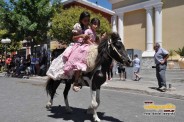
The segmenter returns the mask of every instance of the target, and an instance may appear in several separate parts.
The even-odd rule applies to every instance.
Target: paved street
[[[63,122],[67,121],[72,122],[91,122],[92,116],[90,115],[86,115],[85,112],[90,102],[90,95],[89,88],[84,88],[78,93],[74,93],[72,90],[69,95],[69,101],[74,111],[72,114],[67,114],[64,108],[64,103],[62,93],[63,85],[60,86],[57,92],[58,94],[54,101],[54,107],[50,110],[46,110],[45,105],[48,99],[44,89],[44,85],[45,81],[41,79],[27,79],[8,78],[0,77],[0,110],[0,121],[3,122]],[[103,122],[164,122],[183,122],[183,113],[184,107],[183,105],[184,101],[176,99],[160,97],[155,97],[142,94],[131,93],[123,90],[118,90],[102,89],[101,96],[101,104],[98,110],[98,114],[102,121]],[[150,115],[144,115],[145,112],[149,112],[148,110],[144,110],[143,106],[145,101],[152,101],[158,105],[164,105],[168,103],[172,103],[172,104],[176,105],[176,111],[175,115],[164,115],[160,116]]]

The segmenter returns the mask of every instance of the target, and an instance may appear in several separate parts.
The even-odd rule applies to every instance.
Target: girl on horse
[[[64,69],[65,75],[71,75],[71,71],[72,73],[74,70],[74,75],[75,77],[73,85],[73,90],[77,92],[80,88],[78,82],[79,76],[80,78],[81,71],[86,71],[87,69],[87,55],[89,50],[89,46],[93,44],[96,44],[96,31],[100,26],[100,20],[96,18],[93,18],[91,21],[90,28],[86,30],[85,30],[84,34],[90,36],[87,38],[83,38],[82,43],[83,41],[83,45],[80,46],[73,51],[68,58],[68,60],[65,64]],[[81,39],[80,37],[79,39]]]
[[[49,68],[46,74],[47,74],[47,76],[55,80],[66,79],[71,79],[72,75],[72,71],[70,74],[71,74],[69,78],[67,75],[66,76],[63,70],[64,66],[68,59],[71,53],[84,42],[81,41],[86,38],[88,38],[90,37],[86,34],[84,34],[84,31],[89,28],[90,16],[91,15],[87,12],[85,11],[81,13],[79,18],[79,22],[75,24],[72,31],[73,35],[72,40],[73,38],[74,43],[72,43],[66,48],[64,52],[55,59],[52,62],[52,63]]]

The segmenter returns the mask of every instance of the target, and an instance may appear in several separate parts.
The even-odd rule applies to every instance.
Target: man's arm
[[[163,49],[162,50],[164,55],[165,55],[163,59],[164,60],[159,63],[164,64],[167,60],[169,58],[169,54],[167,50]]]

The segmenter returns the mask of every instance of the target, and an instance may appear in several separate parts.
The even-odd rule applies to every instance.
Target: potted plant
[[[181,69],[184,69],[184,45],[183,48],[180,48],[177,50],[174,51],[179,55],[180,55],[180,59],[178,61],[179,65]]]
[[[175,64],[174,65],[174,61],[172,59],[173,56],[175,55],[174,50],[170,49],[169,52],[170,61],[168,63],[168,67],[169,69],[173,69]]]

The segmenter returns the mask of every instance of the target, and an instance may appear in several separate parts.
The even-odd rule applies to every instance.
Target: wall
[[[180,46],[180,48],[184,46],[184,0],[164,0],[163,11],[163,47],[165,47],[167,49],[178,49]]]
[[[138,49],[144,51],[146,48],[146,28],[145,30],[146,22],[146,10],[142,9],[140,10],[138,10],[130,12],[124,14],[124,40],[126,48],[131,48]]]

